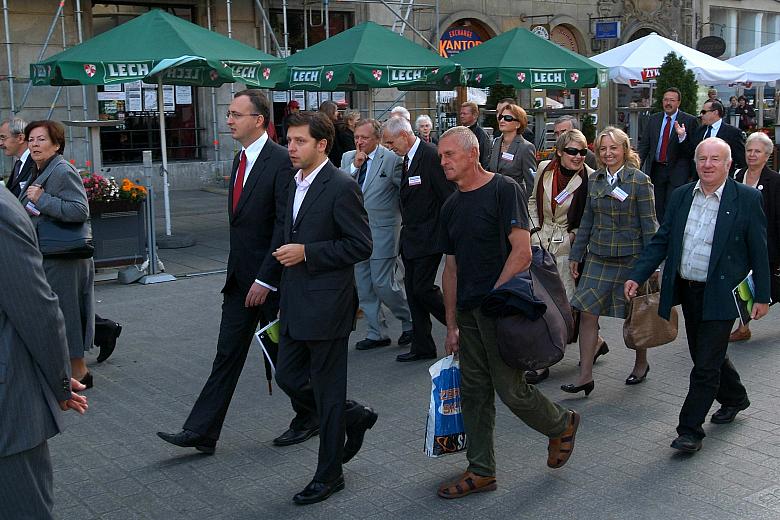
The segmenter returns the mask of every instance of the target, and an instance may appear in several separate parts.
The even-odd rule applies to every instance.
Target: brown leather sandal
[[[570,410],[570,415],[568,424],[561,436],[549,439],[547,465],[551,468],[560,468],[568,461],[573,451],[576,433],[580,422],[580,416],[577,412]]]
[[[478,475],[472,472],[465,472],[458,481],[450,483],[444,484],[438,489],[437,496],[447,499],[452,499],[464,497],[472,493],[491,491],[497,490],[496,477],[491,477]]]

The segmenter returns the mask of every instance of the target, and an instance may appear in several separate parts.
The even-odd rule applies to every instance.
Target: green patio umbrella
[[[282,60],[246,45],[162,11],[155,9],[38,63],[30,64],[30,75],[33,85],[47,85],[60,86],[117,84],[140,80],[144,82],[158,85],[158,103],[161,143],[166,224],[166,235],[171,235],[167,172],[167,156],[162,85],[219,86],[225,83],[242,82],[255,87],[270,87],[283,80],[286,67]]]
[[[608,69],[589,59],[542,38],[523,28],[517,28],[501,34],[475,47],[457,54],[455,58],[463,69],[466,85],[476,87],[485,87],[499,84],[508,85],[518,89],[545,88],[585,88],[607,83]]]
[[[299,51],[287,58],[287,81],[277,85],[277,89],[283,90],[292,89],[318,91],[364,90],[389,87],[403,90],[432,90],[453,88],[459,81],[460,68],[457,64],[374,22],[366,22],[338,34],[306,49]]]

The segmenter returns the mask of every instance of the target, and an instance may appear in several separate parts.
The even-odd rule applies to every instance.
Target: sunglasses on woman
[[[518,120],[513,116],[511,115],[503,115],[498,117],[498,119],[507,122],[513,122]]]
[[[587,149],[579,149],[571,147],[565,147],[567,148],[563,148],[563,152],[567,154],[567,155],[574,156],[579,155],[583,157],[587,156]]]

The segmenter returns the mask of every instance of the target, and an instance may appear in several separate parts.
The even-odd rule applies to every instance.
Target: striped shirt
[[[680,271],[680,275],[683,279],[706,283],[707,278],[711,251],[718,213],[725,182],[714,192],[705,196],[698,181],[693,191],[693,199],[684,232]]]

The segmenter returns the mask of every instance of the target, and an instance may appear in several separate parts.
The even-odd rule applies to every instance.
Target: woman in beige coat
[[[558,271],[569,299],[574,295],[575,281],[571,274],[567,260],[583,214],[587,197],[588,177],[594,171],[584,163],[587,153],[587,140],[580,130],[572,129],[561,134],[556,142],[554,159],[540,163],[529,200],[529,212],[533,228],[540,229],[531,236],[532,244],[543,247],[556,257]],[[526,371],[526,380],[530,383],[535,384],[547,378],[549,374],[549,368],[538,371]],[[600,338],[600,343],[594,359],[608,351],[608,345]]]

